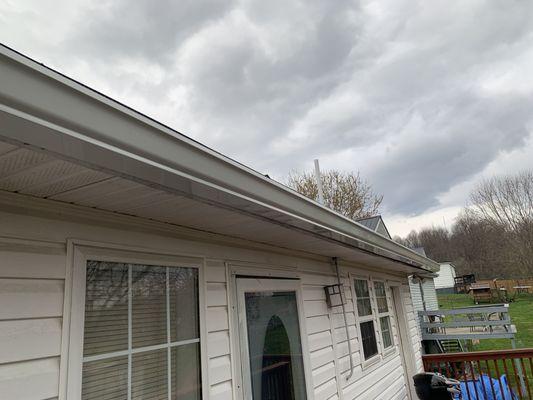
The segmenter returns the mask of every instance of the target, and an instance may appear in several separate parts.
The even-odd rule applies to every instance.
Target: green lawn
[[[517,327],[516,341],[517,348],[533,348],[533,294],[522,294],[509,305],[510,309],[511,321]],[[459,294],[453,294],[449,295],[438,295],[439,308],[445,309],[458,308],[466,306],[471,306],[475,305],[472,299],[469,295]],[[507,339],[484,339],[478,344],[474,344],[470,350],[476,351],[486,350],[507,349],[511,348],[511,342]]]

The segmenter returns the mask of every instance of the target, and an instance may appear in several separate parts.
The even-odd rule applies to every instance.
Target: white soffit
[[[0,141],[0,190],[34,196],[60,202],[64,202],[173,224],[289,249],[294,249],[324,256],[336,255],[344,259],[368,265],[408,272],[412,269],[392,261],[361,252],[357,252],[345,247],[289,229],[285,227],[233,211],[202,203],[195,200],[169,193],[135,182],[94,170],[35,151]]]

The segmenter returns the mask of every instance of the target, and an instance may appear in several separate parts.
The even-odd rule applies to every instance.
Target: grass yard
[[[533,348],[533,294],[521,294],[514,302],[510,303],[510,314],[512,323],[516,326],[517,331],[516,338],[516,344],[518,348]],[[457,308],[475,305],[472,299],[469,295],[461,294],[451,294],[447,295],[438,295],[439,308],[446,309]],[[511,342],[507,339],[486,339],[479,341],[479,344],[473,344],[469,350],[474,351],[506,349],[511,348]]]

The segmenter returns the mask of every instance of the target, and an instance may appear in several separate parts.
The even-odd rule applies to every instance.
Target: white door
[[[240,347],[243,397],[247,400],[306,400],[307,398],[301,335],[303,318],[299,314],[298,280],[250,278],[236,278],[238,326]]]

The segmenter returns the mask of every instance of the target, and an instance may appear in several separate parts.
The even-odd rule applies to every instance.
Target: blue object
[[[500,376],[501,386],[498,379],[495,379],[483,374],[479,378],[475,380],[461,381],[460,384],[461,396],[455,399],[472,400],[517,400],[518,398],[513,393],[508,383],[506,375]]]

